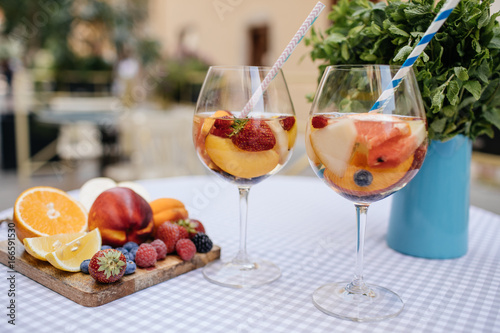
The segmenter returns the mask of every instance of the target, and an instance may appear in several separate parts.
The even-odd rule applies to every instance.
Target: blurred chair
[[[103,150],[101,143],[101,134],[96,124],[90,122],[78,121],[79,122],[70,123],[61,125],[58,138],[56,151],[60,158],[67,160],[94,159],[102,156]]]

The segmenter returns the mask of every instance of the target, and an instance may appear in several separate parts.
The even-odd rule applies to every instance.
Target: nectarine
[[[122,246],[129,241],[133,241],[139,244],[143,243],[151,236],[154,226],[152,209],[147,201],[131,189],[122,187],[115,187],[102,192],[96,199],[90,209],[88,225],[89,225],[89,231],[99,227],[101,233],[102,243],[116,247]]]

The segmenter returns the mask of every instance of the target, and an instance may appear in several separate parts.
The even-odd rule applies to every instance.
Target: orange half
[[[63,191],[52,187],[41,186],[28,189],[22,193],[16,200],[14,207],[14,218],[16,234],[20,241],[29,237],[35,237],[48,236],[60,234],[82,232],[86,231],[88,219],[86,210],[79,202]]]

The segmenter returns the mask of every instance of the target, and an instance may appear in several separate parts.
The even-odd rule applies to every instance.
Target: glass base
[[[236,288],[249,288],[256,287],[270,283],[278,279],[281,275],[281,271],[279,267],[273,263],[265,260],[253,259],[251,261],[243,262],[239,262],[236,260],[229,262],[215,261],[206,265],[203,270],[203,274],[206,279],[211,282],[222,286]]]
[[[314,305],[320,310],[325,313],[342,319],[346,319],[359,322],[376,321],[385,319],[397,316],[404,309],[404,304],[400,297],[395,293],[385,288],[371,285],[367,285],[366,291],[361,293],[352,293],[345,288],[351,283],[346,282],[328,284],[320,287],[313,293],[312,298]]]

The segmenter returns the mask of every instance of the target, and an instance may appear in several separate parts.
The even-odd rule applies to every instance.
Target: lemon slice
[[[45,257],[48,253],[53,252],[57,250],[61,247],[72,241],[85,235],[85,232],[74,233],[60,234],[51,236],[47,236],[27,238],[23,239],[24,246],[27,252],[34,257],[40,260],[47,261]]]
[[[92,258],[94,254],[100,250],[101,246],[101,237],[98,227],[85,235],[70,242],[57,250],[46,255],[46,259],[55,267],[65,271],[76,272],[80,271],[80,265],[84,260]]]

